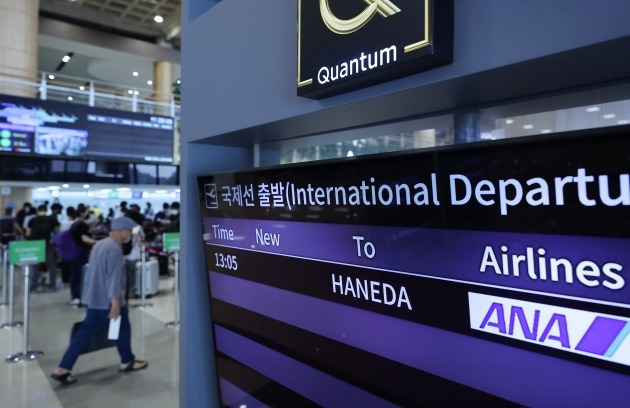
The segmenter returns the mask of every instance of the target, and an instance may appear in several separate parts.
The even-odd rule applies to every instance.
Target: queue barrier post
[[[0,326],[0,328],[6,329],[10,329],[23,326],[23,322],[18,321],[14,321],[14,269],[15,269],[12,263],[9,268],[9,282],[8,286],[9,292],[8,304],[9,310],[8,317],[8,321]],[[28,287],[26,287],[25,291],[28,292]]]
[[[0,250],[2,254],[2,298],[0,302],[0,307],[7,307],[8,303],[7,296],[8,277],[7,273],[8,259],[8,247],[4,245],[0,245]]]
[[[174,308],[175,320],[171,322],[165,324],[166,328],[179,329],[180,321],[179,298],[179,251],[175,251],[173,255],[174,256],[175,270],[174,281],[175,279],[174,286]]]
[[[7,356],[5,360],[11,363],[22,361],[31,361],[43,357],[44,353],[41,351],[28,350],[29,326],[28,322],[29,316],[29,301],[30,265],[24,265],[24,324],[23,343],[22,352]]]

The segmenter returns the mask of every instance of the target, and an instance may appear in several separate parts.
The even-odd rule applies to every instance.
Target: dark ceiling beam
[[[168,61],[176,63],[180,63],[180,51],[176,49],[161,46],[150,42],[142,41],[124,36],[109,33],[45,17],[40,15],[39,22],[39,32],[40,34],[101,47],[141,56],[152,59],[156,61]]]
[[[140,39],[147,41],[156,42],[164,36],[164,28],[159,26],[153,26],[140,23],[135,23],[126,19],[119,18],[100,12],[66,2],[60,2],[52,0],[40,0],[40,15],[70,22],[77,25],[82,25],[96,28],[101,31],[123,33],[130,37]],[[101,6],[104,7],[105,3]]]

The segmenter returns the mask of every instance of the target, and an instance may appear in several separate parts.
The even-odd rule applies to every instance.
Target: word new
[[[256,238],[256,242],[265,246],[273,246],[280,247],[280,233],[271,233],[265,232],[261,229],[256,228],[255,230]]]

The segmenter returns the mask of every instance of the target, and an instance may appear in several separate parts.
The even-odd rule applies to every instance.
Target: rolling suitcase
[[[81,278],[80,287],[80,293],[82,297],[84,290],[84,289],[87,285],[87,281],[89,269],[89,264],[85,264],[82,268]]]
[[[145,275],[144,279],[145,289],[145,295],[151,296],[157,294],[159,289],[159,264],[157,260],[148,260],[145,265]],[[136,294],[140,296],[142,294],[141,290],[141,277],[140,273],[142,264],[139,261],[136,265],[136,273],[135,286]]]

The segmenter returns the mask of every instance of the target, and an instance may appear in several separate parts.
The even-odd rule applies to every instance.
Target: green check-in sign
[[[45,261],[45,246],[46,244],[44,240],[35,240],[31,241],[11,241],[9,244],[9,260],[12,265],[24,265],[40,263]]]
[[[171,252],[180,250],[180,233],[163,233],[163,248],[164,252]]]

